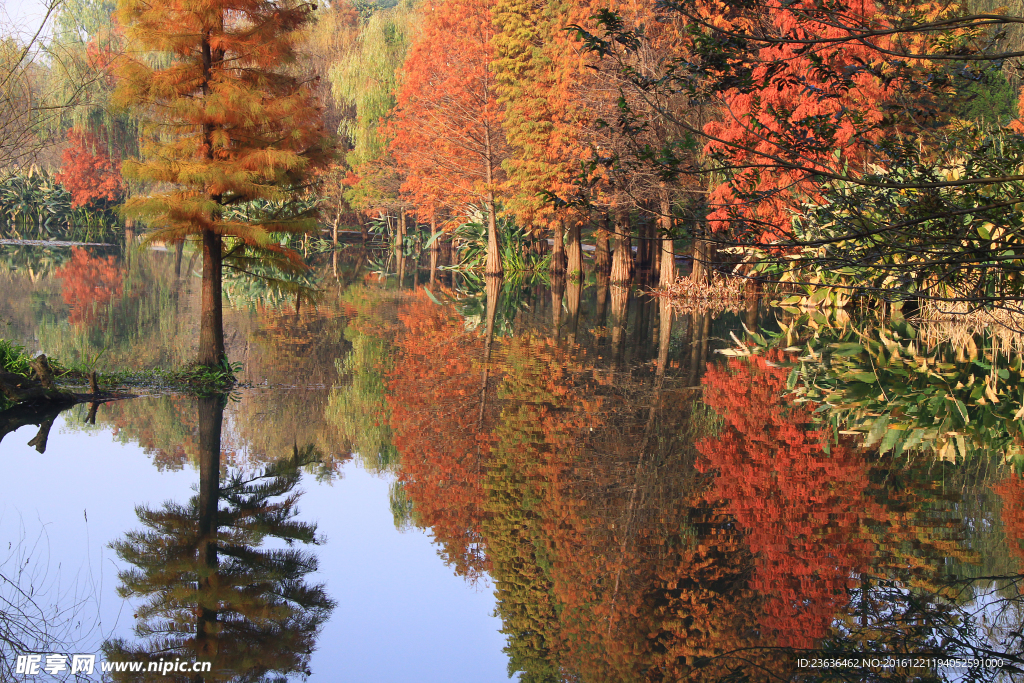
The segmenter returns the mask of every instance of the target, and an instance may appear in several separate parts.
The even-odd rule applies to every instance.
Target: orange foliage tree
[[[298,255],[282,247],[273,233],[305,232],[314,228],[314,221],[301,217],[272,215],[259,220],[234,219],[227,209],[255,199],[282,200],[292,197],[311,166],[323,161],[320,109],[309,80],[299,72],[296,47],[315,7],[299,0],[228,2],[224,0],[172,1],[155,4],[141,0],[120,0],[117,18],[140,55],[159,51],[170,58],[162,67],[141,57],[121,60],[118,65],[119,84],[114,100],[144,116],[144,159],[123,165],[128,176],[168,189],[128,200],[126,210],[155,228],[150,238],[175,242],[194,238],[203,244],[202,302],[198,362],[209,367],[225,361],[222,306],[222,266],[225,255],[241,269],[254,258],[268,259],[282,266],[302,267]],[[224,238],[231,238],[226,255]]]
[[[493,57],[493,0],[442,0],[424,7],[422,27],[403,67],[395,112],[389,127],[392,153],[405,178],[402,190],[420,210],[423,218],[430,219],[438,207],[462,208],[465,203],[483,202],[487,216],[488,247],[485,273],[495,275],[502,273],[495,212],[496,190],[503,177],[502,162],[507,157],[507,146],[500,122],[500,112],[491,64]]]
[[[55,276],[62,281],[62,296],[64,301],[71,306],[68,322],[74,325],[84,325],[92,323],[96,319],[97,309],[121,295],[123,291],[123,278],[114,256],[100,257],[91,255],[84,249],[76,247],[72,251],[72,258],[56,271]]]
[[[109,156],[106,150],[101,148],[98,138],[91,133],[70,129],[68,133],[68,148],[63,152],[61,171],[56,174],[56,179],[72,196],[72,208],[88,206],[97,208],[106,203],[116,203],[123,197],[123,185],[120,172],[120,164]]]

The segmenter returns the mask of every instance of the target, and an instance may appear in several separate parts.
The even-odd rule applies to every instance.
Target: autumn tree
[[[467,203],[483,203],[486,215],[488,243],[485,271],[489,276],[503,273],[496,219],[496,193],[503,178],[502,161],[507,157],[507,146],[501,125],[495,78],[491,66],[494,56],[493,0],[445,0],[424,8],[421,29],[403,66],[395,113],[389,125],[393,136],[391,151],[405,176],[402,192],[417,206],[462,208]]]
[[[117,14],[129,40],[140,49],[172,55],[169,64],[159,68],[141,57],[120,63],[116,102],[139,111],[145,122],[144,159],[123,164],[129,178],[156,183],[168,189],[128,200],[126,210],[154,227],[149,239],[172,241],[194,239],[202,243],[203,277],[199,364],[217,366],[225,360],[222,315],[222,269],[225,263],[244,269],[253,258],[268,258],[283,266],[301,267],[298,255],[280,246],[273,233],[305,232],[312,224],[304,218],[271,216],[253,222],[227,217],[227,209],[253,199],[283,200],[294,192],[308,168],[322,158],[319,107],[305,77],[299,75],[295,45],[314,8],[297,0],[274,3],[252,0],[236,3],[208,0],[198,3],[178,1],[157,5],[135,0],[121,0]]]
[[[68,133],[68,147],[62,155],[62,170],[54,177],[72,196],[72,207],[76,208],[117,202],[123,196],[123,185],[120,174],[120,164],[111,158],[107,150],[101,148],[99,139],[93,134],[72,129]]]

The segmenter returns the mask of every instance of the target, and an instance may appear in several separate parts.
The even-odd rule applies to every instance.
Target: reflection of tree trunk
[[[621,356],[624,350],[623,346],[627,321],[629,296],[632,289],[628,286],[617,285],[613,283],[610,288],[612,325],[611,338],[613,364],[616,368],[621,362]]]
[[[218,541],[217,537],[220,471],[221,437],[224,403],[222,396],[198,398],[199,448],[199,468],[200,472],[198,518],[199,543],[198,548],[199,558],[203,571],[198,580],[198,587],[196,639],[196,659],[200,661],[211,661],[216,657],[218,650],[217,636],[218,604]]]
[[[758,300],[756,296],[756,282],[750,293],[754,295],[749,298],[746,303],[745,319],[744,322],[748,330],[752,332],[757,332],[758,319],[759,311]]]
[[[641,283],[646,283],[650,281],[651,260],[650,255],[653,244],[653,225],[649,219],[641,213],[637,230],[639,239],[636,255],[636,269]]]
[[[608,294],[609,290],[609,274],[598,271],[596,274],[596,281],[597,285],[595,318],[592,324],[597,331],[596,345],[600,346],[601,341],[606,323]]]
[[[367,228],[365,220],[361,212],[356,212],[356,219],[359,226],[361,235],[361,239],[364,245],[365,246],[369,238],[368,228]]]
[[[672,226],[671,205],[666,187],[663,182],[661,189],[660,206],[661,238],[659,242],[660,265],[659,284],[663,289],[674,283],[676,276],[674,246],[672,235]]]
[[[201,303],[201,319],[198,364],[209,367],[221,365],[225,357],[222,314],[222,236],[209,230],[203,230],[203,273]]]
[[[634,306],[636,310],[633,333],[633,341],[629,348],[630,354],[628,359],[632,362],[644,362],[648,357],[648,350],[652,340],[649,331],[651,324],[651,314],[654,302],[652,297],[646,296],[637,300]]]
[[[486,312],[485,345],[484,352],[480,410],[478,421],[478,426],[482,424],[485,414],[490,366],[490,360],[498,302],[501,293],[502,277],[486,276],[485,292],[486,296]]]
[[[38,431],[35,437],[29,441],[27,445],[32,446],[41,454],[45,453],[48,440],[48,436],[56,416],[53,416],[46,419],[41,423]]]
[[[659,312],[659,322],[658,353],[656,369],[656,376],[660,378],[664,376],[668,358],[672,329],[672,317],[673,313],[670,301],[665,297],[658,298]]]
[[[417,254],[410,259],[413,271],[413,285],[414,289],[418,288],[419,284],[419,264],[420,254]]]
[[[628,212],[620,209],[616,214],[616,247],[612,258],[611,277],[611,284],[627,284],[632,280],[633,272],[633,259],[630,235],[629,216]]]
[[[610,215],[606,215],[604,225],[599,226],[596,231],[595,240],[596,251],[595,252],[595,271],[600,274],[608,274],[611,270],[611,258],[609,246],[609,238],[611,233],[609,226],[611,219]]]
[[[699,376],[699,372],[700,356],[702,344],[701,336],[704,328],[704,320],[708,315],[705,313],[694,313],[691,317],[691,323],[689,326],[689,349],[687,365],[689,369],[687,385],[691,387],[696,386]]]
[[[582,247],[581,242],[581,221],[573,219],[571,223],[568,235],[569,240],[566,248],[568,265],[567,268],[567,274],[570,281],[582,281],[583,277]]]
[[[560,338],[560,329],[562,321],[562,314],[563,310],[562,301],[565,290],[565,278],[564,273],[553,273],[551,283],[552,327],[553,325],[552,336],[556,339]]]
[[[564,275],[566,268],[566,261],[565,246],[563,232],[563,226],[561,220],[554,220],[551,227],[553,245],[552,252],[552,256],[550,264],[550,271],[552,277]]]
[[[398,288],[400,289],[404,288],[405,268],[405,262],[406,260],[404,256],[398,254],[397,259],[397,272]]]
[[[570,278],[568,283],[567,290],[566,304],[569,314],[569,325],[568,340],[570,347],[575,345],[578,331],[579,313],[582,289],[582,285],[579,279]]]

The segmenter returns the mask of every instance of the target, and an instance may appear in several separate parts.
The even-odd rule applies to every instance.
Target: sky
[[[26,38],[34,34],[46,12],[46,3],[42,0],[0,0],[0,33],[7,34],[13,33]]]

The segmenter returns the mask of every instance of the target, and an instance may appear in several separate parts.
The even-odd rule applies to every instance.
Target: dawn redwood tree
[[[508,153],[500,119],[501,114],[491,65],[494,55],[493,0],[443,0],[424,9],[422,27],[403,67],[395,112],[389,127],[392,135],[391,150],[399,167],[407,175],[401,191],[419,206],[460,208],[467,203],[483,202],[486,211],[488,241],[486,275],[499,275],[503,273],[495,213],[495,192],[503,177],[502,163]]]
[[[255,223],[227,217],[225,209],[253,199],[284,199],[294,191],[311,165],[322,161],[320,109],[308,79],[298,74],[296,46],[315,6],[298,0],[238,0],[172,0],[155,4],[139,0],[120,0],[117,15],[130,43],[138,50],[165,55],[164,66],[154,66],[143,51],[119,64],[116,103],[137,110],[144,122],[143,159],[124,163],[125,176],[157,185],[158,191],[126,201],[126,213],[144,219],[153,229],[148,239],[176,242],[191,238],[201,241],[203,253],[202,309],[198,363],[209,367],[225,361],[222,315],[222,269],[225,257],[239,265],[254,258],[268,258],[283,266],[302,267],[298,255],[279,246],[273,233],[309,231],[310,220],[272,217]]]
[[[120,172],[120,164],[109,155],[100,145],[98,138],[93,134],[72,129],[68,133],[69,146],[62,155],[62,168],[55,178],[72,196],[72,209],[90,205],[96,202],[117,202],[123,194],[123,185]]]

